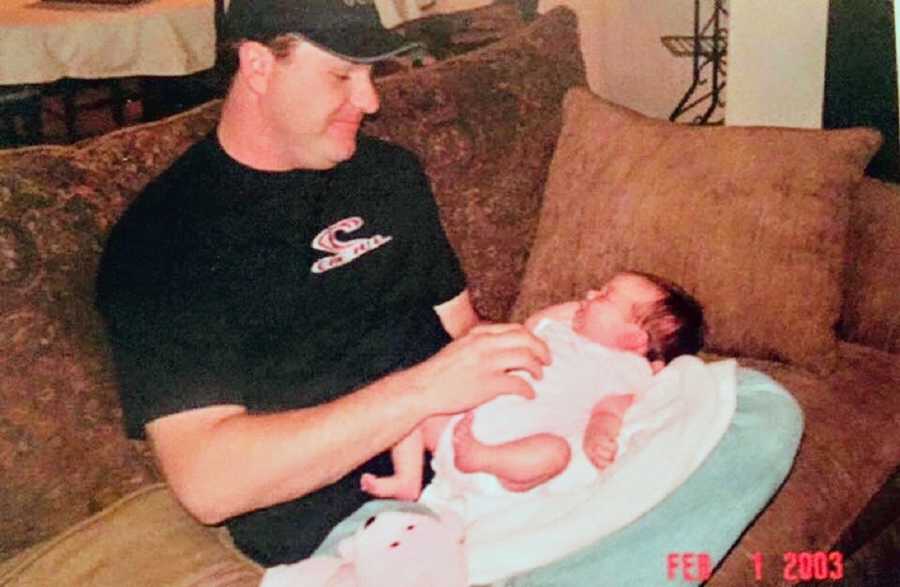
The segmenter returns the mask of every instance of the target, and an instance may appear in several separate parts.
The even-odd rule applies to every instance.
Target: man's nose
[[[374,114],[379,108],[380,104],[378,95],[371,78],[366,78],[357,84],[351,97],[352,104],[361,111],[367,114]]]

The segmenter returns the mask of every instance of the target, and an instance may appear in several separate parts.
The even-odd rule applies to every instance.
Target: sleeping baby
[[[635,272],[618,273],[599,290],[590,290],[583,299],[546,308],[530,317],[525,325],[548,344],[553,360],[539,381],[522,372],[536,392],[534,400],[510,395],[500,396],[463,415],[429,418],[392,449],[394,475],[381,478],[367,473],[361,479],[362,489],[377,497],[415,500],[420,495],[424,449],[434,452],[432,465],[438,478],[452,467],[470,484],[462,491],[488,495],[528,492],[537,487],[567,488],[592,482],[616,458],[623,416],[636,397],[649,387],[654,374],[677,356],[697,353],[703,345],[704,324],[701,305],[677,285],[650,274]]]

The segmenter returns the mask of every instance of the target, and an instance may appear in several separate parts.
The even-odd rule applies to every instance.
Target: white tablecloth
[[[47,83],[63,78],[107,78],[146,75],[185,75],[212,67],[215,59],[215,35],[213,17],[213,0],[148,0],[132,5],[105,5],[58,2],[42,0],[0,0],[0,84]]]

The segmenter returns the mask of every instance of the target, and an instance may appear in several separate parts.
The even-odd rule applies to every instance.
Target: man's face
[[[352,156],[356,149],[358,130],[364,115],[376,112],[380,104],[371,79],[371,66],[353,63],[337,57],[307,42],[298,42],[287,57],[276,60],[268,80],[266,90],[262,99],[265,115],[284,148],[289,150],[298,167],[310,169],[329,169]]]
[[[646,344],[646,338],[637,321],[639,307],[659,300],[663,293],[652,283],[640,276],[624,273],[617,275],[600,289],[588,291],[573,318],[572,326],[574,331],[590,340],[609,347],[642,353],[641,344]]]

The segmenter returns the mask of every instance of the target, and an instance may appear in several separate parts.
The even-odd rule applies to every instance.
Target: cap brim
[[[296,35],[321,49],[338,57],[356,63],[373,63],[395,57],[416,49],[425,48],[422,43],[406,39],[399,35],[386,30],[342,28],[329,28],[328,30]]]
[[[340,52],[315,42],[309,39],[303,38],[307,41],[326,52],[338,57],[354,63],[367,64],[375,63],[393,58],[404,54],[416,49],[424,49],[425,47],[422,43],[416,42],[411,42],[399,47],[379,54],[368,56],[351,55]]]

